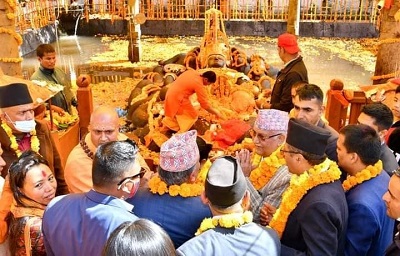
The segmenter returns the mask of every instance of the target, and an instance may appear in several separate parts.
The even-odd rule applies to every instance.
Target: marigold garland
[[[204,183],[209,169],[212,163],[208,160],[203,166],[198,174],[195,183],[184,183],[180,185],[174,185],[168,186],[165,182],[161,180],[159,176],[154,176],[149,180],[148,185],[150,190],[153,194],[157,194],[162,195],[167,193],[171,196],[191,197],[198,196],[204,191]]]
[[[2,62],[9,63],[17,63],[22,62],[23,58],[17,57],[19,58],[0,58],[1,63]]]
[[[345,181],[343,181],[343,185],[342,183],[343,188],[346,192],[350,190],[355,186],[371,179],[377,176],[381,173],[383,169],[383,165],[381,160],[378,161],[378,162],[373,165],[368,165],[366,168],[359,172],[354,175],[355,176],[348,175]]]
[[[281,146],[280,146],[269,156],[263,159],[256,169],[254,169],[251,173],[249,178],[254,187],[258,190],[259,190],[265,186],[275,174],[276,172],[281,166],[286,164],[283,154],[280,152]]]
[[[253,218],[252,212],[248,211],[243,212],[245,213],[235,213],[217,216],[215,216],[212,218],[207,218],[202,221],[200,225],[200,226],[195,234],[196,236],[210,229],[214,229],[217,225],[218,226],[226,228],[237,228],[245,224],[252,222]]]
[[[317,165],[300,175],[293,174],[290,181],[290,185],[284,193],[282,198],[282,202],[280,206],[277,210],[272,219],[270,223],[270,227],[274,229],[278,233],[279,237],[281,237],[286,226],[287,220],[292,211],[296,208],[301,199],[306,195],[309,190],[319,185],[332,182],[340,178],[341,172],[338,167],[336,163],[328,159],[326,159],[322,164]]]
[[[11,20],[15,19],[15,14],[13,13],[7,13],[6,15],[9,20]]]
[[[4,122],[2,122],[1,126],[9,137],[11,143],[10,147],[14,150],[18,157],[23,153],[19,150],[19,148],[15,135],[13,135],[11,128]],[[30,132],[31,138],[30,136],[31,150],[32,150],[37,153],[39,153],[40,146],[40,142],[36,134],[36,130],[34,130]]]
[[[17,42],[18,45],[21,45],[23,41],[22,37],[13,30],[12,29],[4,28],[0,27],[0,33],[5,33],[9,34],[14,37],[14,38]]]

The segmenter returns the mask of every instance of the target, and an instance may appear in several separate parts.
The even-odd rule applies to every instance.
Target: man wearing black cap
[[[348,212],[346,200],[342,186],[339,180],[341,173],[336,163],[328,159],[325,154],[329,133],[324,129],[300,120],[290,118],[286,142],[282,151],[292,176],[289,187],[285,192],[280,206],[273,216],[270,225],[281,236],[282,250],[282,255],[343,255]]]
[[[214,217],[203,220],[196,234],[198,236],[193,238],[178,248],[177,255],[212,255],[216,256],[229,255],[280,255],[280,246],[279,239],[274,231],[269,228],[262,227],[252,222],[252,215],[250,211],[247,211],[250,203],[249,194],[246,187],[246,181],[241,169],[235,158],[229,156],[225,156],[215,160],[208,172],[205,184],[205,191],[202,195],[202,202],[208,205]]]
[[[389,182],[389,176],[383,169],[383,163],[379,159],[381,151],[381,142],[379,136],[373,128],[363,124],[346,126],[340,130],[337,149],[340,167],[347,172],[347,177],[343,184],[346,194],[346,198],[349,211],[348,225],[346,236],[345,255],[384,255],[386,248],[390,245],[392,238],[394,223],[386,214],[386,209],[385,204],[381,199],[387,190]]]
[[[9,165],[18,158],[23,151],[30,149],[41,154],[48,162],[48,165],[53,172],[57,182],[57,194],[59,195],[68,193],[68,189],[65,182],[60,157],[48,127],[46,123],[40,121],[34,120],[34,106],[33,101],[26,84],[18,83],[11,84],[0,86],[0,113],[1,118],[0,135],[0,141],[3,152],[2,156],[6,163],[6,165],[2,172],[2,176],[6,177]],[[5,239],[7,231],[7,225],[4,219],[7,217],[12,201],[12,194],[9,185],[8,178],[6,180],[0,201],[0,243]]]

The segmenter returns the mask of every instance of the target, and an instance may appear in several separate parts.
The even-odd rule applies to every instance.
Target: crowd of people
[[[307,72],[295,36],[283,33],[278,39],[278,53],[285,65],[278,73],[276,82],[271,93],[271,102],[259,110],[250,130],[254,150],[240,149],[235,154],[210,157],[211,145],[207,144],[191,126],[198,117],[188,97],[198,92],[201,107],[223,120],[223,115],[208,104],[204,86],[215,82],[215,74],[187,70],[166,95],[166,117],[163,129],[172,129],[176,133],[160,146],[160,163],[156,170],[151,170],[141,155],[137,143],[119,132],[118,116],[115,110],[106,106],[96,107],[91,116],[89,130],[71,152],[64,167],[47,125],[34,117],[34,103],[26,84],[17,83],[0,85],[0,170],[5,183],[0,198],[0,255],[240,255],[400,255],[400,240],[395,221],[400,218],[400,178],[399,159],[400,85],[396,91],[393,110],[381,103],[366,104],[361,110],[357,124],[350,124],[336,132],[324,119],[324,94],[320,87],[308,82]],[[58,83],[62,83],[60,71],[55,69],[55,52],[46,45],[37,48],[41,67],[34,77],[45,76]],[[70,111],[75,99],[64,91],[58,95],[60,111]],[[178,89],[185,86],[184,94]]]

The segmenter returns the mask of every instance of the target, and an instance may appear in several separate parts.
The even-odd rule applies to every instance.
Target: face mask
[[[136,180],[133,185],[130,192],[129,197],[130,198],[131,198],[135,195],[138,190],[140,184],[140,180]]]
[[[28,133],[34,130],[36,125],[35,121],[32,119],[33,120],[23,121],[15,121],[14,124],[15,128],[19,131],[24,133]]]
[[[129,193],[129,196],[125,197],[122,198],[126,200],[130,198],[131,198],[135,195],[138,190],[140,184],[140,180],[136,179],[138,180],[133,181],[132,187],[131,188],[129,192],[129,190],[126,185],[126,183],[122,189],[124,192]]]
[[[7,113],[4,114],[8,117],[8,118],[10,122],[14,125],[15,129],[19,131],[24,133],[28,133],[34,130],[36,125],[35,121],[32,119],[33,120],[23,121],[15,121],[15,122],[11,120],[11,119]]]

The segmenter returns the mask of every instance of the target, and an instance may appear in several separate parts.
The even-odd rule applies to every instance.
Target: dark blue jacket
[[[326,256],[333,255],[343,255],[348,215],[348,210],[345,195],[341,184],[338,180],[332,183],[322,184],[309,190],[289,216],[286,226],[281,239],[282,246],[281,255],[322,255]]]
[[[163,227],[173,241],[176,248],[194,236],[203,219],[213,216],[208,206],[204,205],[201,201],[200,197],[189,197],[185,198],[178,196],[172,197],[168,194],[160,195],[151,193],[148,188],[141,188],[133,198],[126,201],[134,205],[134,214],[139,217],[149,219]]]
[[[392,238],[394,223],[394,221],[387,216],[385,203],[382,199],[383,194],[387,191],[389,180],[388,174],[383,170],[382,173],[373,179],[363,182],[347,192],[346,195],[349,211],[348,229],[346,237],[346,242],[345,255],[351,256],[358,255],[368,255],[373,256],[380,255],[384,255],[384,252],[392,242]]]

